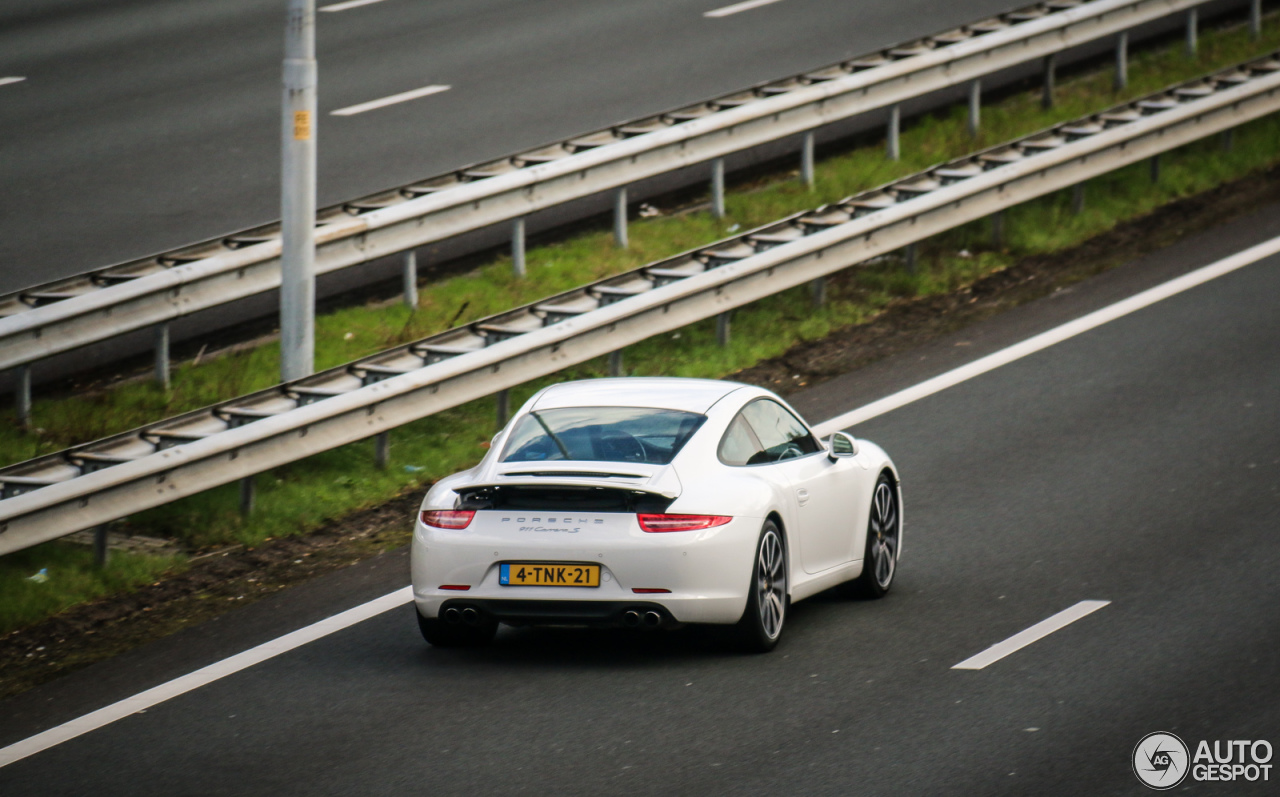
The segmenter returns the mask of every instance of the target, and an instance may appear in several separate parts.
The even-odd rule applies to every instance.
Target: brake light
[[[471,585],[440,585],[439,589],[443,590],[462,591],[469,591]]]
[[[700,530],[723,525],[733,519],[729,516],[721,516],[674,514],[638,514],[637,519],[642,530],[646,532],[667,532]]]
[[[636,594],[670,594],[672,590],[660,588],[633,588],[632,592]]]
[[[423,510],[421,514],[421,521],[426,525],[438,528],[458,530],[466,528],[472,520],[475,514],[475,510]]]

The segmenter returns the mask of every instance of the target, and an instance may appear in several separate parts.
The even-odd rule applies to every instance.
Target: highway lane
[[[795,72],[1006,9],[1012,0],[902,0],[893,4],[842,0],[787,0],[718,19],[702,15],[725,4],[713,0],[540,0],[387,0],[318,16],[319,102],[319,199],[322,206]],[[0,89],[0,288],[3,292],[252,226],[278,217],[278,118],[284,0],[134,0],[105,4],[91,0],[4,0],[0,5],[0,75],[27,78]],[[451,85],[449,92],[347,117],[333,117],[330,111],[433,84]]]
[[[736,793],[774,789],[807,794],[1142,794],[1127,761],[1138,739],[1155,730],[1173,731],[1186,739],[1280,739],[1280,648],[1280,550],[1273,533],[1280,523],[1280,321],[1272,305],[1280,283],[1278,255],[861,425],[856,432],[885,445],[903,470],[908,527],[901,579],[886,601],[860,604],[825,596],[795,606],[784,643],[770,656],[733,656],[700,633],[642,636],[505,630],[487,651],[442,651],[423,645],[405,606],[0,770],[4,794],[356,792]],[[1099,302],[1251,244],[1278,224],[1274,206],[1249,219],[880,365],[884,393],[962,350],[978,354],[1096,307]],[[98,686],[100,700],[176,669],[172,658],[142,651],[6,703],[0,745],[30,733],[36,706],[49,705],[44,728]],[[1107,607],[980,671],[953,671],[952,665],[1079,601],[1111,600]],[[287,593],[214,625],[204,652],[242,648],[304,613]],[[398,554],[329,580],[336,593],[374,596],[404,583]],[[863,402],[856,374],[795,399],[808,414]],[[1189,784],[1201,794],[1273,794],[1273,785]],[[167,639],[155,649],[190,657]],[[310,602],[337,601],[317,587]],[[201,631],[185,635],[200,648]]]

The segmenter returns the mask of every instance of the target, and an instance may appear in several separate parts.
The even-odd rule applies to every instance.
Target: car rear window
[[[665,465],[670,462],[706,419],[705,415],[665,409],[621,407],[584,407],[552,409],[532,412],[520,419],[509,436],[502,458],[503,462],[577,461],[628,462]]]

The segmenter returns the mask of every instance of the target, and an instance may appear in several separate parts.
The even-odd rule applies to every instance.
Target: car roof
[[[704,414],[718,401],[728,394],[745,386],[741,383],[713,380],[658,377],[631,377],[587,380],[563,383],[547,388],[537,400],[531,410],[589,406],[648,407],[677,410]]]

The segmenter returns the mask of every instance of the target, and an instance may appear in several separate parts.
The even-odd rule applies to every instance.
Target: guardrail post
[[[616,189],[615,196],[614,229],[615,244],[620,248],[624,249],[628,248],[627,189],[626,186]]]
[[[1128,84],[1127,67],[1128,32],[1123,32],[1118,35],[1116,40],[1114,90],[1119,91],[1126,89]]]
[[[154,326],[154,337],[155,359],[154,365],[155,379],[162,389],[167,391],[170,387],[170,332],[168,323],[162,323]]]
[[[109,558],[109,543],[108,528],[107,524],[102,524],[94,528],[93,550],[95,566],[99,569],[105,568]]]
[[[509,390],[504,389],[498,392],[495,396],[497,426],[500,431],[505,426],[509,418],[510,402]]]
[[[1160,155],[1156,154],[1151,157],[1149,162],[1150,166],[1150,180],[1153,184],[1158,183],[1160,175]]]
[[[712,193],[712,211],[715,218],[724,218],[726,214],[725,209],[725,166],[723,158],[717,158],[712,161],[711,189]]]
[[[412,249],[404,252],[402,263],[403,297],[404,304],[411,310],[415,310],[418,306],[417,271],[416,252]]]
[[[1004,244],[1004,211],[1001,210],[991,214],[991,232],[992,246],[997,249],[1003,248]]]
[[[250,516],[253,512],[255,504],[256,493],[255,476],[249,476],[241,479],[239,483],[239,511],[242,516],[246,517]]]
[[[1252,38],[1257,39],[1261,37],[1262,17],[1262,4],[1261,0],[1251,0],[1250,9],[1250,29]]]
[[[521,217],[514,219],[512,233],[512,258],[514,275],[519,278],[523,278],[526,274],[525,251],[525,219]]]
[[[389,464],[390,450],[390,445],[389,432],[383,432],[375,435],[375,467],[380,470],[385,470]]]
[[[1186,50],[1187,56],[1193,58],[1196,56],[1198,47],[1198,9],[1193,7],[1186,12]]]
[[[916,270],[918,258],[917,244],[913,242],[904,247],[904,259],[906,270],[910,273],[914,274]]]
[[[15,409],[19,425],[25,428],[30,425],[32,401],[32,365],[24,364],[16,368],[16,384],[14,390]]]
[[[729,345],[731,333],[731,313],[727,311],[721,313],[716,316],[716,336],[718,345],[725,348]]]
[[[890,108],[886,139],[886,155],[889,160],[897,162],[900,158],[900,131],[901,113],[899,104],[893,104]]]
[[[1223,152],[1229,152],[1232,150],[1234,141],[1234,128],[1229,128],[1221,133],[1221,148]]]
[[[968,103],[968,130],[971,137],[975,137],[979,134],[980,122],[981,80],[977,78],[970,83]]]
[[[1078,215],[1083,212],[1085,205],[1085,187],[1084,183],[1078,183],[1072,187],[1072,195],[1071,210],[1074,215]]]
[[[608,355],[608,368],[610,377],[619,377],[623,376],[623,371],[624,367],[622,350],[615,350]]]
[[[812,189],[815,184],[814,156],[815,152],[815,131],[809,131],[804,134],[802,141],[801,162],[801,178],[807,188]]]
[[[816,278],[810,282],[811,302],[814,308],[823,306],[826,301],[826,294],[827,280],[825,276]]]
[[[1047,110],[1054,106],[1054,95],[1056,79],[1056,54],[1050,54],[1043,59],[1043,80],[1042,107]]]

